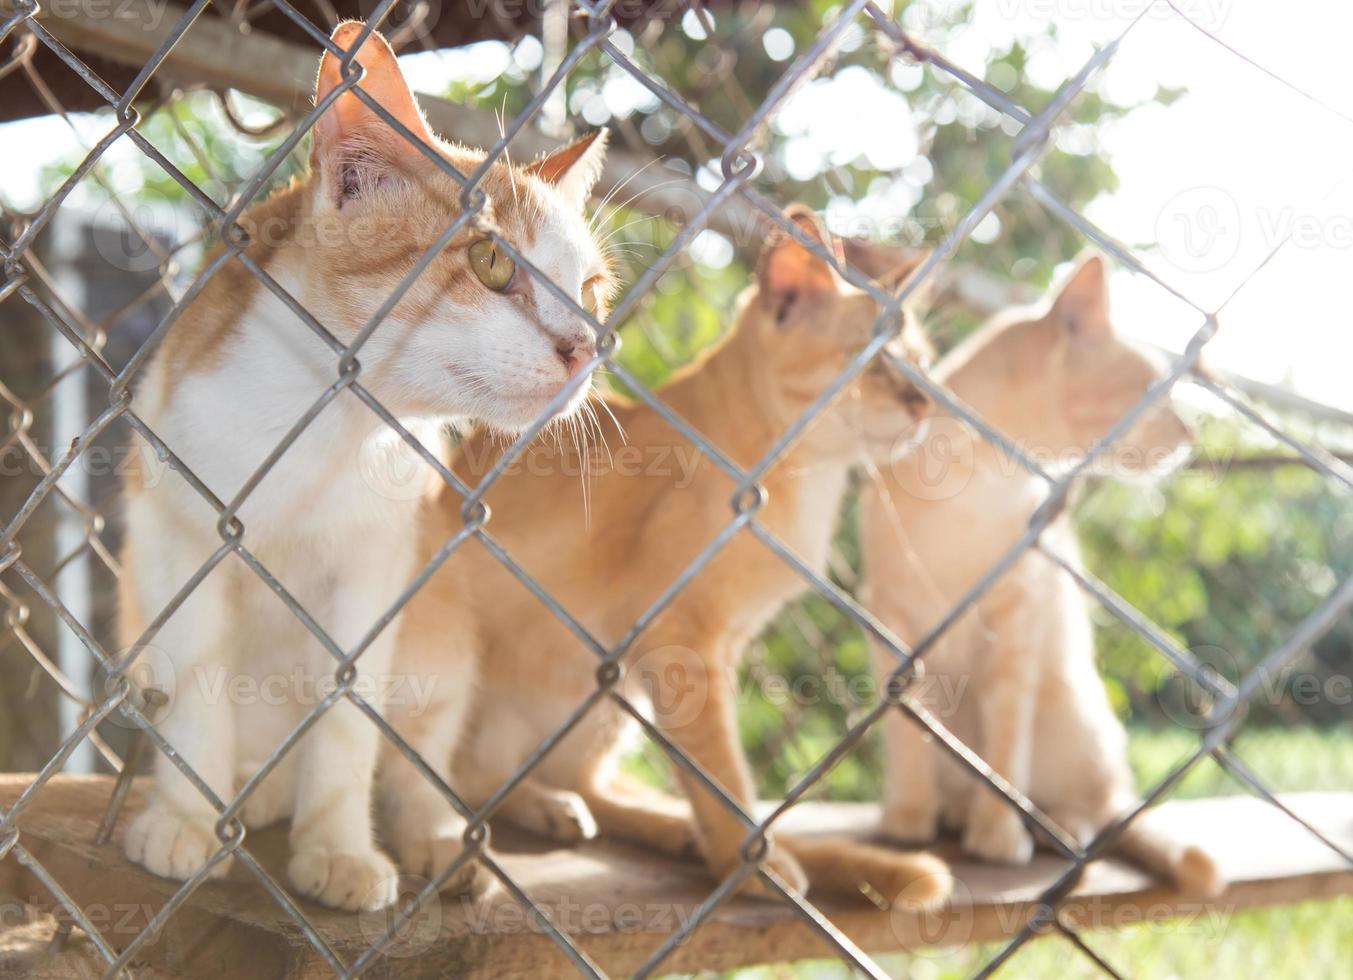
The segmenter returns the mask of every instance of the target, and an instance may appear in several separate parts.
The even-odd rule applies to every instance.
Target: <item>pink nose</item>
[[[556,343],[556,350],[570,378],[574,376],[595,354],[595,346],[589,341],[576,342],[572,340],[562,339]]]

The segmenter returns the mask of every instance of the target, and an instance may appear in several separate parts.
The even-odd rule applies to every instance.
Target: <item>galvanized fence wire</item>
[[[1060,114],[1115,53],[1132,26],[1097,52],[1035,113],[916,41],[890,15],[868,0],[847,3],[749,111],[737,132],[729,133],[613,44],[612,2],[576,3],[583,33],[472,173],[462,174],[405,128],[361,88],[362,68],[287,0],[270,1],[318,45],[340,58],[342,82],[298,121],[288,137],[230,200],[218,203],[139,133],[147,86],[210,0],[194,2],[123,93],[110,88],[36,19],[36,0],[20,0],[0,26],[0,41],[18,30],[23,54],[43,45],[112,107],[114,124],[48,200],[0,245],[5,267],[0,302],[24,301],[79,351],[80,363],[108,383],[109,404],[58,459],[49,459],[31,436],[33,408],[3,389],[11,423],[2,448],[21,447],[43,476],[0,534],[0,572],[12,571],[73,632],[108,675],[107,690],[85,704],[81,722],[0,820],[0,859],[13,852],[91,940],[108,965],[105,976],[119,976],[220,862],[232,856],[254,876],[339,976],[357,976],[378,959],[408,920],[469,860],[482,861],[584,976],[603,972],[493,858],[487,821],[510,791],[596,706],[608,699],[631,717],[678,768],[724,805],[746,828],[741,863],[636,972],[646,977],[751,875],[761,876],[846,962],[871,977],[884,973],[816,908],[762,865],[771,826],[851,750],[886,711],[897,709],[924,727],[989,790],[1000,793],[1044,840],[1069,860],[1064,874],[1041,895],[1030,921],[978,975],[989,975],[1039,931],[1058,930],[1106,974],[1120,974],[1056,916],[1089,860],[1103,853],[1142,810],[1168,792],[1199,761],[1210,756],[1257,794],[1299,822],[1348,861],[1353,858],[1281,802],[1227,747],[1264,675],[1300,655],[1353,605],[1353,579],[1345,580],[1237,685],[1218,679],[1126,600],[1040,540],[1093,460],[1184,379],[1202,385],[1331,480],[1353,489],[1353,470],[1329,453],[1291,436],[1262,410],[1197,369],[1201,351],[1218,330],[1218,313],[1190,302],[1203,321],[1181,357],[1070,471],[1055,477],[917,368],[883,349],[901,324],[901,306],[1007,194],[1026,193],[1121,263],[1188,303],[1189,299],[1031,176]],[[1066,570],[1079,586],[1216,700],[1197,749],[1084,848],[931,717],[910,695],[920,660],[1016,561],[1034,549]],[[878,357],[885,357],[936,401],[1048,485],[1047,496],[1020,538],[913,648],[907,648],[853,598],[803,561],[757,518],[768,497],[760,481],[829,403]],[[754,534],[813,590],[898,658],[883,694],[799,780],[767,818],[758,821],[619,690],[625,656],[646,628],[739,532]],[[756,143],[764,126],[800,83],[817,71],[847,29],[861,22],[893,44],[898,53],[931,67],[1018,125],[1008,165],[938,245],[904,289],[894,295],[811,240],[756,185],[762,161]],[[872,338],[755,465],[741,469],[616,361],[620,328],[720,207],[736,198],[820,256],[882,306]],[[597,367],[608,369],[734,482],[730,520],[612,647],[594,637],[492,537],[484,495]],[[477,811],[460,798],[355,689],[360,657],[434,572],[470,537],[477,539],[597,657],[596,688]],[[478,183],[581,60],[592,51],[605,56],[665,104],[699,144],[719,147],[720,182],[626,291],[601,324],[480,219],[486,198]],[[473,488],[464,484],[390,414],[361,382],[360,350],[418,276],[456,233],[469,226],[489,237],[529,275],[597,331],[597,354]],[[344,699],[359,709],[468,822],[465,848],[354,962],[346,964],[282,887],[250,853],[239,814],[248,796],[324,713]],[[352,649],[342,649],[246,546],[238,510],[326,405],[346,394],[358,399],[461,496],[465,526],[436,553]],[[349,91],[460,185],[461,212],[347,345],[338,339],[244,251],[250,240],[237,221],[324,111]],[[336,687],[313,707],[230,801],[218,797],[153,727],[152,711],[127,672],[166,621],[213,568],[233,553],[267,584],[334,659]],[[218,499],[131,408],[134,379],[211,277],[237,260],[310,329],[335,357],[335,378],[230,501]],[[206,866],[183,883],[135,938],[117,950],[21,840],[18,818],[81,742],[115,711],[123,716],[199,790],[217,812],[220,847]],[[18,534],[48,498],[80,515],[87,529],[84,546],[116,573],[116,561],[102,542],[102,517],[64,492],[60,480],[104,429],[124,421],[215,510],[221,544],[127,651],[109,652],[24,559]],[[103,356],[100,329],[61,299],[30,249],[75,186],[96,171],[108,147],[129,139],[202,209],[224,244],[160,322],[142,348],[119,371]],[[1,583],[7,627],[69,699],[83,696],[24,629],[28,600]],[[385,20],[396,0],[382,0],[352,50]],[[117,804],[133,768],[101,744],[104,759],[121,771]],[[235,14],[245,22],[261,5]]]

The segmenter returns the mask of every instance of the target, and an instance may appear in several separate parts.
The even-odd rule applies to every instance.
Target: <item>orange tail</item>
[[[1182,892],[1202,897],[1215,897],[1225,890],[1227,882],[1212,856],[1202,847],[1174,839],[1151,821],[1152,813],[1148,812],[1142,814],[1125,829],[1112,850],[1139,864],[1152,873],[1173,882]]]
[[[776,838],[799,862],[814,889],[849,895],[869,893],[891,904],[927,909],[936,907],[950,895],[953,879],[947,864],[933,854],[877,846],[837,837],[800,837],[781,834]]]

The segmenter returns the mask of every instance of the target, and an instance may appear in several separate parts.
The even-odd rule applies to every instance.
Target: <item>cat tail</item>
[[[1155,815],[1148,811],[1141,814],[1126,827],[1113,847],[1113,851],[1140,865],[1150,872],[1172,882],[1184,893],[1201,897],[1215,897],[1225,890],[1227,882],[1214,857],[1201,846],[1180,840],[1150,819]]]
[[[863,892],[875,900],[925,910],[939,905],[949,896],[954,881],[946,863],[934,855],[866,844],[839,837],[803,837],[776,831],[773,838],[798,861],[812,888],[838,894],[857,895]],[[688,802],[642,784],[623,774],[615,774],[603,789],[584,785],[579,791],[603,833],[641,844],[673,857],[689,859],[699,854]]]
[[[777,833],[776,839],[801,865],[813,889],[839,894],[866,894],[877,902],[880,898],[888,904],[918,909],[934,909],[948,898],[952,889],[953,877],[946,862],[933,854],[878,846],[838,837],[804,837]]]

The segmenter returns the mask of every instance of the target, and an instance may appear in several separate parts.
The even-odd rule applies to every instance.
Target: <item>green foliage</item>
[[[1109,482],[1089,493],[1077,512],[1089,566],[1183,647],[1233,684],[1247,673],[1329,594],[1335,584],[1353,572],[1353,501],[1314,472],[1299,466],[1272,470],[1186,471],[1156,488]],[[1353,649],[1345,622],[1285,672],[1268,676],[1249,712],[1255,723],[1328,722],[1350,719],[1347,679],[1353,672]],[[1173,676],[1161,655],[1106,614],[1099,615],[1099,650],[1105,673],[1122,692],[1136,719],[1167,725],[1199,692]],[[1200,457],[1223,466],[1236,454],[1256,451],[1233,422],[1213,418],[1200,431]],[[1286,423],[1297,431],[1298,419]]]

